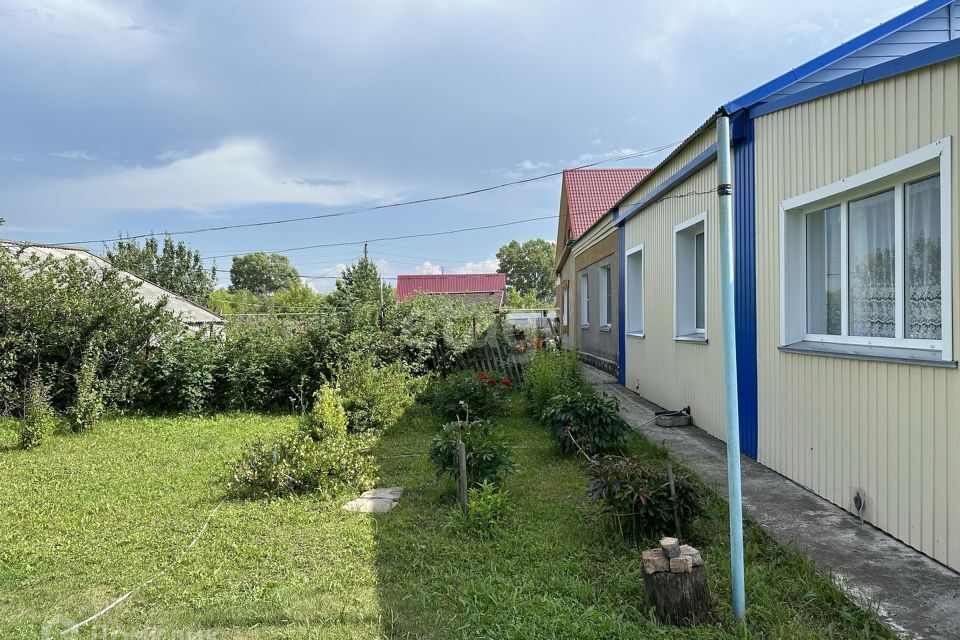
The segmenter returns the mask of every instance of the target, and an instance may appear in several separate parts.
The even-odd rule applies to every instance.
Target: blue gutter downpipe
[[[728,480],[728,493],[730,525],[732,609],[735,617],[742,621],[745,617],[744,561],[739,419],[739,401],[737,371],[735,288],[733,219],[733,194],[731,170],[731,141],[729,116],[721,116],[717,121],[718,185],[720,220],[721,287],[724,347],[723,352],[724,369]]]

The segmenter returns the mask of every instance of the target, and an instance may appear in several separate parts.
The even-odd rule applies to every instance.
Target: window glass
[[[702,232],[695,235],[695,294],[696,298],[695,307],[695,327],[700,330],[705,329],[705,266],[704,262],[705,250],[705,234]]]
[[[633,333],[643,333],[643,250],[638,250],[627,256],[627,265],[626,284],[627,288],[626,301],[628,306],[627,313],[627,331]]]
[[[813,334],[841,335],[841,259],[840,206],[835,207],[806,215],[806,240],[807,332]]]
[[[589,321],[588,312],[589,307],[588,288],[588,278],[587,274],[582,274],[580,281],[580,325],[587,325]]]
[[[611,270],[608,266],[601,269],[602,285],[602,314],[602,324],[606,326],[612,324],[612,293]]]
[[[905,338],[938,340],[942,339],[941,286],[940,177],[934,176],[926,179],[906,184],[905,189],[905,222],[904,226],[905,242]]]
[[[895,203],[893,189],[849,203],[849,334],[855,336],[882,337],[896,337]]]

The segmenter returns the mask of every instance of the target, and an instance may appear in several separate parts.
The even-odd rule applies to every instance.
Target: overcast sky
[[[900,0],[714,1],[381,0],[228,2],[212,0],[3,0],[0,11],[0,213],[8,221],[0,236],[46,242],[64,242],[302,216],[466,190],[680,141],[705,120],[716,107],[909,7]],[[557,214],[560,179],[551,179],[473,197],[333,219],[183,236],[207,256],[452,229]],[[541,221],[481,232],[370,244],[370,252],[387,274],[494,269],[496,248],[511,239],[556,238],[556,222]],[[353,246],[290,252],[291,259],[304,275],[334,274],[363,251]],[[653,166],[664,153],[625,162],[621,166]],[[330,289],[332,280],[317,279],[317,289]],[[218,260],[226,283],[229,259]]]

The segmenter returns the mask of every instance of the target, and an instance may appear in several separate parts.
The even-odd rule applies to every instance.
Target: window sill
[[[626,332],[626,336],[640,339],[644,339],[645,337],[645,333],[641,332]]]
[[[801,341],[788,345],[779,347],[780,352],[843,358],[859,360],[876,361],[900,364],[929,366],[944,368],[958,368],[958,361],[943,361],[941,352],[927,350],[902,348],[836,344],[805,341]]]
[[[708,342],[705,334],[697,332],[698,333],[684,334],[686,335],[677,336],[673,339],[677,342],[680,342],[702,344],[707,344]]]
[[[599,329],[600,331],[605,332],[611,332],[612,330],[612,325],[608,324],[604,325],[601,325]]]

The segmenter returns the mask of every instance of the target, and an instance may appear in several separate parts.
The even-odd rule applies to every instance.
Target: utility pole
[[[364,242],[363,256],[365,260],[368,258],[368,244]]]

